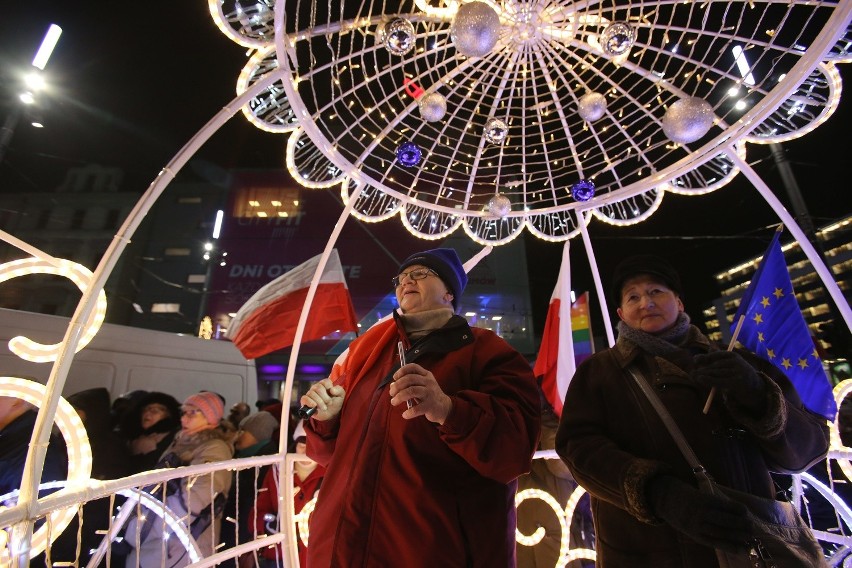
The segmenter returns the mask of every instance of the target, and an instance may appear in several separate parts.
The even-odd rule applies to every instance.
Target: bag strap
[[[692,469],[693,473],[699,481],[699,485],[706,482],[710,482],[709,476],[674,420],[650,385],[645,378],[641,371],[635,365],[631,365],[627,369],[641,390],[657,413],[683,455],[689,465]]]

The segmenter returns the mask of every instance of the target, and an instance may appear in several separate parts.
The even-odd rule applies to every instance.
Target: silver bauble
[[[411,51],[415,45],[416,34],[413,24],[407,20],[402,18],[397,18],[384,25],[380,30],[377,30],[379,41],[384,44],[388,51],[396,55],[404,55]]]
[[[472,57],[481,57],[486,55],[491,51],[498,41],[501,27],[500,18],[493,8],[483,2],[475,1],[460,6],[453,20],[450,30],[450,37],[456,49],[465,56]]]
[[[490,214],[497,217],[505,217],[511,210],[511,202],[509,198],[501,193],[497,193],[488,202],[487,209]]]
[[[697,97],[689,97],[678,100],[667,109],[662,120],[662,127],[665,134],[670,140],[682,144],[690,143],[700,139],[707,133],[713,124],[714,118],[714,112],[712,106],[706,101]]]
[[[593,122],[603,117],[606,111],[607,103],[605,96],[596,92],[588,92],[579,99],[578,104],[578,114],[585,122]]]
[[[604,52],[612,56],[624,55],[633,45],[635,38],[635,31],[627,22],[613,22],[605,28],[599,41]]]
[[[501,144],[505,139],[508,133],[508,126],[502,119],[492,118],[486,124],[484,128],[483,134],[487,141],[493,144]]]
[[[422,96],[418,101],[418,105],[420,114],[423,119],[428,122],[436,122],[441,120],[445,115],[447,108],[446,100],[444,96],[437,92],[433,92]]]

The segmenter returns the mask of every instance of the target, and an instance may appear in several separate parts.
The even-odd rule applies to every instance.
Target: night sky
[[[46,127],[38,130],[22,119],[0,168],[0,192],[48,191],[57,186],[68,168],[91,163],[125,168],[127,189],[142,192],[158,172],[213,115],[235,97],[236,78],[246,59],[246,51],[216,29],[204,0],[105,3],[90,1],[17,2],[9,6],[0,19],[0,120],[5,119],[17,98],[20,70],[27,68],[50,22],[61,26],[64,32],[46,70],[52,91],[39,100]],[[664,255],[680,267],[685,281],[687,310],[697,319],[702,308],[718,295],[713,278],[715,273],[762,252],[770,240],[776,216],[742,174],[733,183],[708,195],[690,197],[668,194],[652,219],[631,227],[612,227],[594,220],[589,229],[605,282],[618,259],[638,251]],[[832,118],[809,136],[783,144],[815,226],[822,226],[852,213],[852,200],[846,174],[849,155],[847,135],[850,103],[845,100]],[[195,156],[226,168],[282,167],[286,137],[259,131],[238,114]],[[537,327],[543,325],[543,313],[558,271],[562,244],[547,243],[525,236]],[[748,161],[785,204],[789,204],[768,147],[749,144]],[[593,283],[581,239],[571,240],[574,289],[588,289]],[[847,79],[852,78],[848,64],[837,66]]]

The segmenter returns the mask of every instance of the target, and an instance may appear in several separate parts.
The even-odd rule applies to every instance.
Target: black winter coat
[[[579,367],[568,388],[555,447],[579,483],[589,491],[595,524],[598,568],[616,567],[717,567],[715,551],[692,541],[681,533],[656,520],[646,500],[645,485],[650,478],[664,471],[694,485],[694,476],[665,426],[626,370],[629,365],[637,365],[673,417],[702,464],[718,483],[765,497],[775,498],[775,488],[769,472],[800,472],[825,456],[829,445],[826,420],[806,410],[791,383],[777,368],[747,352],[740,353],[758,370],[765,383],[767,396],[764,416],[752,418],[719,396],[706,416],[701,411],[709,392],[691,379],[692,353],[717,350],[694,326],[680,356],[653,356],[621,336],[614,348],[597,353]]]

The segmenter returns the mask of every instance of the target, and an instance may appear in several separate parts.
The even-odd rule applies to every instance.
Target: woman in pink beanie
[[[234,452],[228,432],[220,426],[224,413],[224,404],[221,398],[213,392],[204,391],[186,398],[181,407],[181,429],[170,446],[165,450],[156,467],[175,467],[230,460]],[[212,543],[217,542],[222,512],[232,481],[230,471],[222,470],[214,473],[180,480],[180,484],[169,482],[166,504],[179,518],[188,515],[187,523],[203,555],[208,556],[213,553]],[[173,567],[187,564],[189,560],[186,551],[177,538],[170,538],[163,534],[163,523],[152,522],[149,529],[144,526],[137,531],[137,518],[129,520],[125,533],[127,541],[133,548],[126,561],[128,567],[137,566],[137,555],[140,567],[156,566]]]

